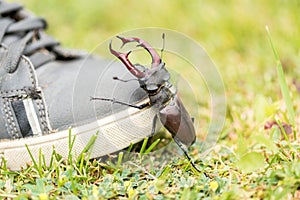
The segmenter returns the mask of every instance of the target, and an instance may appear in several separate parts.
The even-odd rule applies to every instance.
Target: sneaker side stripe
[[[28,120],[32,130],[33,135],[38,136],[42,135],[42,130],[39,122],[38,117],[36,114],[35,108],[34,107],[33,102],[31,98],[26,98],[28,99],[24,99],[23,102],[25,109]]]

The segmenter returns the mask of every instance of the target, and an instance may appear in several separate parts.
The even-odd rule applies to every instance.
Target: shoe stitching
[[[0,91],[0,95],[6,99],[7,97],[6,103],[4,112],[7,119],[7,124],[6,124],[8,132],[9,133],[10,133],[13,139],[19,138],[19,132],[17,126],[17,122],[12,113],[12,110],[8,104],[7,106],[7,101],[15,101],[25,99],[29,97],[32,98],[35,103],[37,107],[38,112],[36,113],[39,115],[40,123],[41,124],[43,133],[46,133],[50,131],[50,125],[51,124],[47,123],[46,110],[41,96],[39,95],[38,94],[39,98],[34,99],[36,98],[30,96],[31,94],[30,90],[35,90],[32,92],[38,92],[37,85],[36,77],[34,72],[32,68],[31,62],[24,56],[22,56],[20,61],[24,61],[29,71],[28,75],[31,82],[31,84],[32,88],[25,87],[22,89],[16,89],[5,91]]]
[[[27,90],[25,89],[12,89],[14,90],[0,91],[0,95],[4,97],[12,97],[16,95],[18,95],[18,97],[16,98],[21,99],[21,97],[19,96],[25,95]]]
[[[31,83],[32,88],[36,88],[37,83],[36,81],[34,72],[31,66],[32,66],[31,62],[29,61],[27,57],[23,56],[21,56],[21,58],[20,62],[24,61],[26,66],[28,66],[29,72],[29,76]],[[3,95],[7,97],[10,96],[15,96],[17,92],[17,94],[22,95],[22,94],[20,93],[25,92],[26,95],[27,93],[29,88],[24,87],[23,89],[17,89],[2,91],[0,91],[0,95],[3,96]],[[4,50],[8,50],[6,49],[8,48],[2,45],[1,46],[0,48],[3,48]]]
[[[30,78],[32,86],[32,87],[36,89],[36,84],[37,86],[36,82],[36,79],[33,77],[35,77],[32,67],[31,67],[32,65],[28,59],[24,56],[22,56],[21,59],[22,60],[27,64],[30,74]]]
[[[83,55],[76,52],[68,52],[64,49],[61,49],[58,42],[45,34],[43,31],[46,27],[46,22],[44,19],[26,15],[25,13],[22,13],[23,7],[17,4],[12,6],[12,3],[5,3],[2,8],[1,15],[4,13],[3,19],[8,18],[13,20],[6,27],[2,26],[4,30],[3,34],[1,34],[0,43],[6,34],[16,34],[20,33],[20,38],[7,46],[3,44],[0,44],[0,48],[4,48],[8,53],[5,59],[1,61],[3,69],[5,69],[7,73],[13,73],[21,64],[22,61],[28,71],[23,75],[28,78],[29,82],[27,87],[17,89],[5,90],[0,91],[0,98],[2,97],[4,103],[4,112],[7,119],[5,124],[13,138],[17,138],[21,137],[19,125],[12,106],[12,102],[28,98],[32,99],[36,107],[36,114],[38,115],[40,124],[41,125],[43,133],[51,132],[51,128],[48,116],[46,103],[43,97],[43,92],[39,89],[37,77],[35,73],[35,69],[31,62],[27,56],[31,56],[40,49],[45,49],[49,51],[47,53],[53,52],[56,59],[71,59],[80,57]],[[17,17],[19,12],[22,17],[18,20]],[[1,76],[6,75],[1,72]]]
[[[45,126],[46,128],[45,124],[45,120],[44,116],[42,112],[40,102],[41,104],[40,99],[36,99],[35,101],[38,111],[39,119],[41,120],[40,122],[42,130],[43,131],[45,131]]]
[[[38,99],[37,98],[36,103],[38,109],[38,113],[41,120],[41,125],[44,133],[45,132],[49,132],[50,130],[51,129],[47,126],[49,126],[47,122],[46,113],[43,101],[41,100],[43,99]]]
[[[33,70],[33,67],[31,63],[27,58],[28,57],[22,56],[23,60],[26,62],[29,69],[30,75],[31,83],[35,91],[36,92],[40,93],[38,96],[40,97],[37,99],[33,99],[36,104],[36,105],[38,109],[38,113],[40,120],[40,125],[42,126],[42,130],[43,134],[49,132],[50,130],[50,125],[51,124],[47,123],[46,110],[44,106],[45,104],[44,100],[42,98],[42,90],[39,91],[41,92],[38,92],[37,84],[37,79],[35,74]]]
[[[16,122],[15,118],[13,114],[13,109],[12,111],[10,100],[5,98],[3,98],[4,109],[3,110],[5,114],[7,123],[5,124],[8,132],[14,140],[20,137],[19,135],[18,126]]]

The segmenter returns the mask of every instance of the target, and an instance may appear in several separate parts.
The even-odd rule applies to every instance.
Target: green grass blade
[[[288,143],[289,145],[290,143],[290,142],[285,130],[282,125],[280,121],[278,120],[276,120],[277,123],[281,132],[284,137],[284,138]]]
[[[29,148],[27,144],[25,144],[25,146],[30,156],[33,163],[35,169],[37,170],[40,177],[44,177],[42,176],[43,174],[39,167],[38,166],[38,165],[32,154],[32,153]]]
[[[132,143],[131,142],[125,153],[123,157],[124,157],[124,160],[127,160],[129,158],[129,154],[130,154],[132,149],[133,149],[134,144]]]
[[[147,136],[143,141],[142,147],[141,147],[140,151],[140,155],[144,154],[148,141],[149,138]]]
[[[52,153],[50,159],[49,166],[52,166],[53,165],[53,161],[55,153],[55,147],[53,144],[52,149]]]
[[[286,105],[288,117],[289,122],[295,127],[295,113],[292,102],[289,92],[289,90],[286,82],[284,73],[282,65],[280,61],[279,55],[272,41],[270,32],[268,27],[266,27],[266,30],[268,35],[269,41],[273,51],[276,61],[276,66],[279,82],[282,94]],[[296,140],[296,133],[294,130],[294,137]]]
[[[83,171],[84,158],[84,154],[80,154],[79,158],[78,156],[78,161],[76,161],[80,163],[79,166],[79,172],[82,173]]]
[[[2,161],[2,163],[1,168],[5,171],[7,171],[7,162],[5,158],[3,157],[1,157]]]
[[[96,134],[92,136],[87,144],[84,148],[81,153],[82,154],[86,153],[93,148],[93,146],[98,136],[98,133],[100,132],[96,132]]]
[[[134,145],[133,143],[130,143],[129,147],[127,149],[127,153],[130,153]]]
[[[93,147],[95,143],[95,142],[97,139],[99,132],[96,132],[96,134],[92,136],[87,144],[77,158],[77,163],[80,163],[79,169],[80,173],[82,173],[84,161],[86,157],[86,153],[90,152],[88,153],[90,154]],[[89,155],[88,156],[89,158]]]
[[[152,143],[148,149],[146,150],[144,154],[147,154],[152,151],[152,150],[156,145],[157,147],[157,145],[160,141],[160,139],[157,139],[156,141]]]
[[[121,151],[118,155],[117,168],[121,168],[120,167],[122,163],[124,153],[122,152]]]
[[[71,166],[72,164],[73,166],[73,163],[72,150],[75,142],[76,136],[75,134],[72,138],[71,128],[70,130],[69,128],[69,132],[68,141],[69,144],[68,149],[69,147],[68,156],[68,160]]]

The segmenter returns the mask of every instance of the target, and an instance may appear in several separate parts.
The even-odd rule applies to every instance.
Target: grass
[[[69,47],[82,48],[92,51],[95,45],[120,32],[136,28],[153,26],[173,29],[188,35],[203,46],[218,67],[226,88],[227,104],[226,122],[219,139],[208,154],[203,154],[200,141],[190,149],[190,153],[197,166],[210,177],[194,172],[185,158],[176,156],[176,149],[149,152],[154,146],[150,139],[141,144],[140,148],[132,145],[130,149],[138,149],[136,154],[124,152],[117,157],[111,156],[105,161],[91,160],[69,156],[68,160],[64,161],[54,152],[51,167],[44,165],[42,152],[38,161],[18,172],[13,172],[5,168],[5,161],[0,170],[0,197],[26,199],[78,199],[105,199],[109,198],[124,199],[294,199],[300,199],[299,118],[299,108],[300,76],[299,60],[300,32],[299,9],[300,5],[298,1],[236,1],[230,0],[225,3],[218,1],[203,2],[199,1],[161,1],[141,2],[136,0],[124,2],[118,1],[107,1],[83,0],[69,1],[47,0],[43,1],[27,0],[22,2],[35,13],[48,19],[49,25],[49,32]],[[208,102],[200,98],[201,111],[199,115],[195,116],[195,121],[201,124],[197,132],[199,141],[203,138],[210,115]],[[164,144],[167,139],[162,139],[156,146]],[[85,155],[92,146],[86,148]],[[74,138],[70,138],[70,147]],[[269,33],[264,29],[269,26]],[[129,158],[128,162],[121,162]]]
[[[295,127],[295,113],[289,91],[285,78],[283,69],[278,53],[273,44],[270,33],[268,27],[266,27],[266,28],[270,42],[276,61],[276,66],[278,77],[279,82],[281,90],[282,95],[285,102],[289,122]],[[296,140],[296,133],[294,130],[294,136]]]

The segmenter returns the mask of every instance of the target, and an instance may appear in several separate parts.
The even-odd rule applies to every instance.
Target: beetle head
[[[141,87],[146,91],[151,94],[151,93],[155,93],[170,79],[170,75],[169,73],[165,68],[165,63],[161,61],[161,59],[157,52],[145,41],[139,38],[126,38],[118,36],[116,37],[118,38],[123,42],[122,47],[127,43],[132,42],[136,42],[139,44],[136,46],[140,46],[147,50],[151,56],[152,60],[152,64],[151,69],[149,69],[139,65],[133,65],[128,58],[128,57],[131,52],[131,51],[127,53],[121,53],[116,51],[112,49],[112,47],[111,42],[109,47],[111,53],[120,59],[130,72],[136,77],[137,77]],[[142,67],[144,70],[139,69]]]
[[[151,94],[152,93],[156,93],[161,87],[165,85],[166,82],[170,79],[170,75],[168,71],[166,70],[164,61],[163,63],[162,61],[156,68],[147,69],[145,72],[145,76],[139,79],[140,86],[146,91]]]

